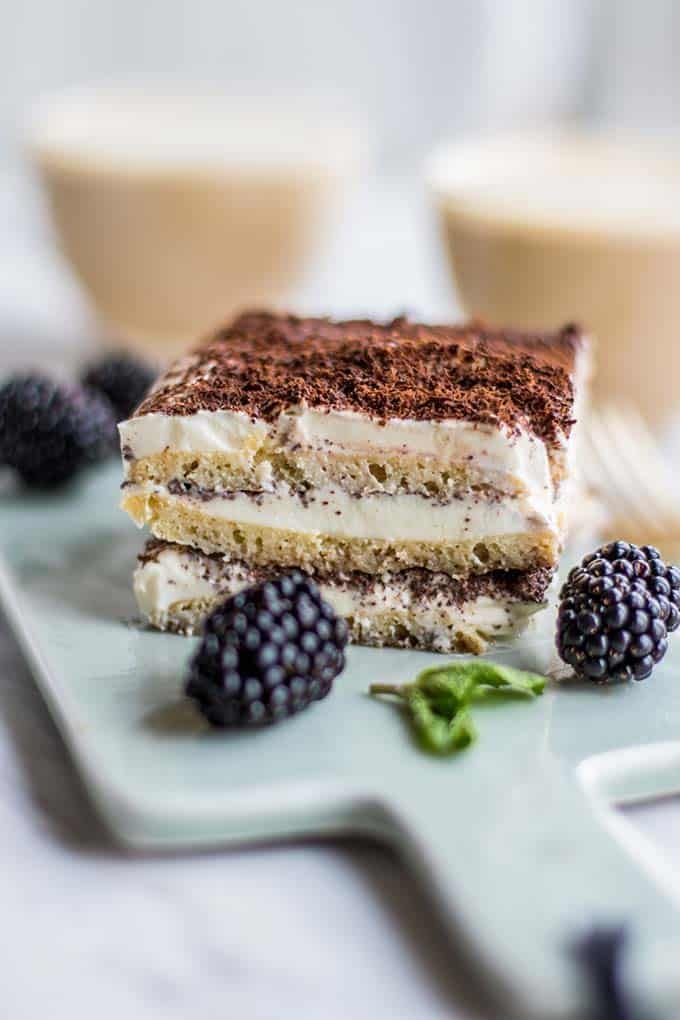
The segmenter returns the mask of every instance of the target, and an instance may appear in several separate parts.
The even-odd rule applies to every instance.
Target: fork
[[[610,535],[638,543],[659,545],[663,548],[680,549],[680,496],[674,482],[673,467],[638,411],[632,407],[609,404],[592,410],[582,439],[581,460],[582,474],[587,487],[593,491],[605,508],[608,518],[606,530]]]

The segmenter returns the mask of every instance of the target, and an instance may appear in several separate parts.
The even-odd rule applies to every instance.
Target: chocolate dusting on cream
[[[571,377],[576,353],[583,342],[580,329],[571,324],[554,333],[541,334],[492,329],[477,321],[459,326],[427,326],[399,318],[383,325],[366,320],[337,321],[253,312],[241,316],[167,371],[135,414],[161,413],[182,417],[201,411],[232,410],[273,422],[282,411],[300,403],[321,410],[351,410],[375,419],[462,420],[505,427],[515,432],[521,426],[549,443],[569,434],[572,425],[573,389]]]
[[[417,567],[375,576],[357,571],[343,573],[315,571],[312,577],[319,583],[326,581],[368,593],[377,585],[394,581],[404,584],[413,598],[427,600],[437,598],[455,606],[480,597],[486,597],[511,602],[542,603],[555,571],[547,567],[536,567],[525,570],[498,570],[456,578],[443,573]],[[232,560],[219,553],[208,554],[189,546],[183,546],[152,538],[138,558],[142,564],[156,561],[165,550],[172,550],[188,559],[205,563],[206,573],[218,580],[219,564],[238,566],[247,572],[251,579],[248,583],[257,584],[286,572],[286,567],[254,565]]]

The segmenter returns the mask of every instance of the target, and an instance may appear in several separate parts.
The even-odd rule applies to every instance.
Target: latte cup
[[[680,151],[593,136],[550,136],[538,137],[496,137],[443,146],[429,162],[428,179],[455,282],[465,313],[503,324],[534,329],[554,328],[571,320],[581,323],[595,340],[594,401],[632,403],[655,425],[680,416]]]
[[[218,94],[164,92],[137,87],[87,89],[58,95],[39,103],[30,120],[27,144],[43,184],[57,239],[105,328],[105,335],[162,357],[172,355],[236,311],[249,307],[287,303],[337,220],[360,165],[359,141],[351,124],[322,110],[291,103],[235,103]]]

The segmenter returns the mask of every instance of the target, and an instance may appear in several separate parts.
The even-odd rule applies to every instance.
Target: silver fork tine
[[[646,424],[636,411],[622,411],[616,408],[608,408],[603,414],[619,457],[619,462],[628,479],[631,498],[637,500],[640,514],[663,524],[665,529],[677,527],[678,515],[675,496],[672,489],[671,470]]]
[[[619,467],[618,455],[612,443],[608,428],[602,422],[599,415],[593,413],[591,416],[587,448],[590,455],[590,462],[587,468],[587,480],[602,499],[612,516],[628,519],[632,528],[643,531],[647,523],[645,515],[641,516],[637,500],[630,500],[630,488]]]
[[[617,443],[610,421],[600,413],[592,412],[588,434],[590,459],[585,468],[591,485],[606,501],[614,516],[621,518],[626,516],[632,527],[642,532],[649,530],[660,530],[661,523],[656,515],[648,511],[649,504],[640,499],[635,485],[631,483],[628,465],[629,458],[625,442],[623,455],[621,449],[621,432]]]

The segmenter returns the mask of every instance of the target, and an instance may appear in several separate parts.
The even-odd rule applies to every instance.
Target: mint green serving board
[[[610,689],[554,682],[537,701],[479,705],[476,714],[480,741],[470,750],[446,761],[428,757],[415,747],[399,710],[365,694],[371,680],[405,681],[439,656],[415,652],[351,648],[347,668],[329,699],[277,728],[243,734],[210,732],[181,697],[183,672],[193,641],[143,630],[137,623],[129,579],[142,538],[117,507],[119,471],[114,464],[90,475],[81,485],[61,495],[30,497],[8,486],[0,497],[0,595],[44,695],[103,818],[121,842],[137,848],[196,848],[318,834],[367,833],[393,843],[430,886],[453,934],[505,1001],[506,1016],[583,1017],[588,993],[569,951],[570,941],[590,923],[628,922],[632,933],[629,978],[646,1017],[680,1017],[680,913],[672,877],[654,851],[613,805],[680,792],[680,644],[648,683]],[[552,660],[552,615],[546,612],[534,633],[511,648],[495,649],[494,658],[543,671]]]

